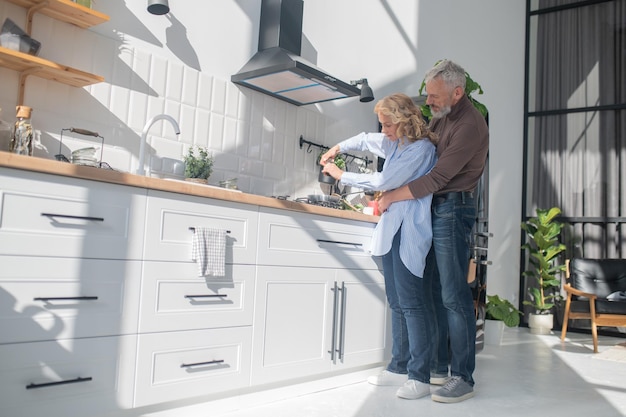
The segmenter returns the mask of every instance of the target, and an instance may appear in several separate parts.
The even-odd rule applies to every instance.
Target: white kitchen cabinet
[[[135,395],[135,407],[211,394],[249,386],[256,271],[256,252],[258,221],[258,207],[239,203],[150,190],[147,201],[140,317],[139,324]],[[199,276],[198,265],[191,260],[192,236],[198,226],[227,230],[225,277]]]
[[[142,290],[141,314],[139,328],[140,333],[159,332],[178,330],[187,330],[252,325],[255,290],[255,268],[251,265],[226,265],[226,277],[198,277],[196,264],[189,263],[160,262],[145,262]]]
[[[259,232],[260,240],[258,251],[258,263],[266,265],[286,265],[306,267],[318,267],[360,269],[377,269],[376,264],[368,251],[373,229],[375,224],[317,215],[294,212],[286,214],[284,210],[261,207],[259,221],[260,228]]]
[[[251,337],[252,331],[251,326],[176,332],[143,334],[139,336],[139,343],[137,357],[137,379],[135,399],[135,407],[175,400],[187,399],[249,386]]]
[[[10,169],[0,168],[0,199],[2,214],[0,218],[0,253],[5,255],[66,257],[112,259],[141,259],[146,190],[98,182]]]
[[[141,274],[141,263],[146,191],[138,188],[0,167],[0,295],[2,303],[0,318],[0,415],[11,417],[41,415],[56,417],[71,415],[96,415],[132,408]]]
[[[191,262],[191,245],[194,227],[204,227],[227,230],[226,249],[226,263],[254,264],[256,259],[256,249],[258,222],[258,207],[251,205],[150,190],[146,215],[146,231],[144,259],[160,261],[184,261]]]
[[[98,416],[132,407],[132,386],[134,379],[134,363],[136,348],[136,335],[129,336],[58,340],[42,342],[20,343],[0,345],[0,415],[7,417],[15,417],[52,416],[56,417],[77,416]]]
[[[355,367],[380,365],[389,357],[390,347],[387,337],[388,312],[382,276],[380,270],[358,270],[272,266],[258,266],[257,285],[257,301],[253,342],[252,385],[305,378]]]
[[[0,256],[0,302],[3,306],[0,322],[0,344],[11,343],[132,334],[137,333],[138,305],[141,269],[141,264],[137,261],[66,258]]]

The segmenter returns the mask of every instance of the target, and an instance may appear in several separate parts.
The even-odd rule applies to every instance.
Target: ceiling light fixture
[[[351,81],[350,84],[355,86],[362,85],[361,87],[360,102],[369,102],[375,99],[374,98],[374,97],[372,89],[370,87],[366,78],[363,78],[363,79]]]
[[[148,0],[148,4],[147,9],[151,14],[157,15],[161,15],[169,13],[170,9],[169,7],[168,0]]]

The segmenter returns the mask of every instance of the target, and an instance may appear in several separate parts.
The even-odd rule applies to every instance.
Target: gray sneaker
[[[473,387],[459,376],[453,376],[448,379],[445,385],[433,393],[431,397],[433,401],[447,403],[456,403],[470,398],[474,396]]]

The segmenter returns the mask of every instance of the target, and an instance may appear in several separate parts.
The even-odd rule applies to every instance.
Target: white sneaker
[[[383,386],[400,386],[407,382],[408,374],[400,374],[392,372],[385,370],[383,370],[380,374],[368,377],[367,381],[372,385]]]
[[[418,399],[430,395],[430,384],[420,382],[416,380],[409,379],[402,387],[398,389],[396,393],[397,397],[405,399]]]

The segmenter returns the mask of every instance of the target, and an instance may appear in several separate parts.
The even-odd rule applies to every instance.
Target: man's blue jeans
[[[467,281],[471,236],[476,214],[475,201],[468,193],[455,193],[450,198],[434,196],[432,206],[433,245],[428,257],[424,280],[433,294],[430,307],[437,319],[437,329],[433,329],[432,338],[435,344],[431,366],[432,371],[441,373],[444,346],[448,343],[446,333],[449,341],[450,363],[450,372],[452,376],[459,376],[470,385],[474,385],[473,374],[475,367],[475,353],[476,323],[472,293]],[[447,321],[448,331],[441,327],[443,321]],[[438,302],[439,289],[441,293],[441,302]]]
[[[382,258],[387,298],[391,309],[392,331],[392,359],[387,367],[388,371],[401,374],[408,374],[408,378],[429,384],[430,376],[431,336],[432,332],[430,311],[426,303],[424,283],[423,279],[412,274],[404,265],[400,258],[399,250],[400,244],[400,231],[399,229],[394,238],[391,250]]]

